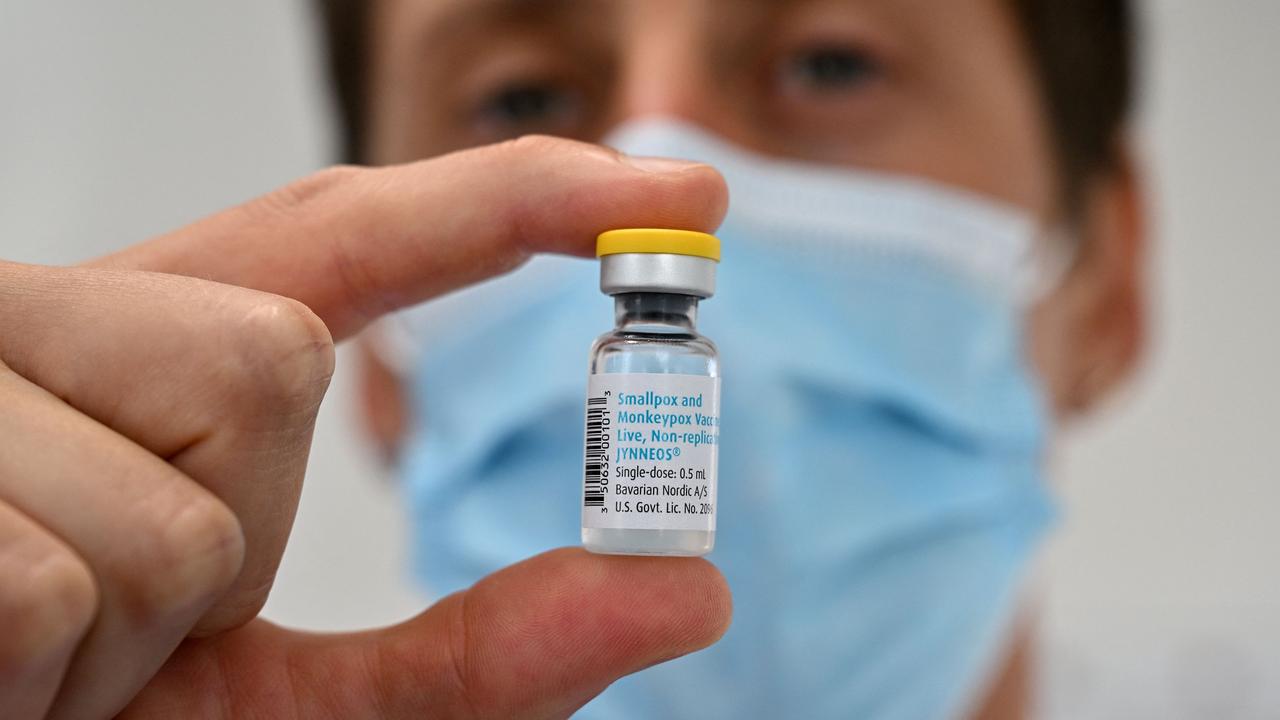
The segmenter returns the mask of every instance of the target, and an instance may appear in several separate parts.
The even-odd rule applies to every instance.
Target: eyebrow
[[[600,6],[601,2],[589,0],[454,0],[427,28],[423,28],[420,40],[428,46],[437,43],[456,39],[488,28],[532,23],[547,24],[572,13],[590,12],[592,6]]]

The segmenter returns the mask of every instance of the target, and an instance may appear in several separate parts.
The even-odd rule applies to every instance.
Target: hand
[[[0,717],[189,717],[551,717],[567,715],[619,676],[710,644],[726,629],[730,610],[727,588],[715,568],[702,560],[602,557],[566,548],[501,571],[400,626],[367,633],[328,636],[291,632],[254,619],[266,598],[292,524],[317,410],[333,368],[332,340],[346,338],[379,315],[512,269],[537,251],[589,254],[596,232],[623,226],[715,227],[726,208],[725,187],[714,170],[698,165],[637,162],[597,147],[546,138],[529,138],[395,168],[328,170],[235,209],[78,269],[0,264]]]

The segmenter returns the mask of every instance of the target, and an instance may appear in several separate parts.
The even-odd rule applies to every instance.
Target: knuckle
[[[337,193],[359,186],[363,178],[372,173],[372,169],[349,165],[335,165],[310,174],[294,181],[263,197],[261,202],[272,210],[290,214],[313,207],[318,200],[322,201]]]
[[[245,542],[241,526],[232,511],[214,498],[190,498],[175,511],[156,513],[150,531],[137,534],[143,540],[128,569],[129,577],[121,585],[123,611],[134,624],[143,626],[172,617],[202,610],[228,590],[239,574],[245,556]]]
[[[275,407],[306,409],[317,407],[327,388],[335,366],[334,341],[323,321],[303,303],[280,296],[257,294],[238,322],[238,362],[236,366],[241,387],[256,401]]]
[[[453,671],[453,678],[459,691],[460,696],[467,699],[471,697],[472,684],[470,680],[470,674],[467,669],[468,624],[466,594],[464,593],[457,604],[453,622],[451,622],[448,648],[450,660],[450,666]]]
[[[549,135],[529,134],[501,142],[494,146],[497,151],[503,154],[514,155],[521,157],[529,157],[554,156],[582,148],[584,143],[568,139]]]
[[[457,596],[452,609],[452,615],[445,650],[447,654],[447,666],[444,675],[455,700],[453,714],[460,717],[476,718],[484,716],[483,693],[477,688],[476,677],[471,668],[468,650],[470,641],[470,632],[473,622],[469,615],[468,591],[464,591]]]
[[[52,545],[42,557],[24,562],[21,567],[13,568],[0,579],[0,626],[6,629],[0,636],[0,678],[31,663],[38,663],[76,643],[92,623],[98,604],[98,591],[92,574],[86,565],[69,550]]]

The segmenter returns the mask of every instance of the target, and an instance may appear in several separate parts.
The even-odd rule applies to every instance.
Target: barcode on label
[[[608,440],[607,431],[610,423],[605,397],[590,397],[587,402],[586,417],[584,485],[584,507],[604,507],[604,480],[606,476]]]

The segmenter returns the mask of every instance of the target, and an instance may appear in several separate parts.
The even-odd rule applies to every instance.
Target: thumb
[[[212,639],[187,642],[129,708],[124,717],[326,717],[565,718],[621,676],[710,645],[727,630],[732,604],[724,579],[710,563],[700,559],[599,556],[568,547],[540,555],[491,575],[471,588],[447,597],[407,623],[376,631],[335,636],[291,632],[261,621]]]

